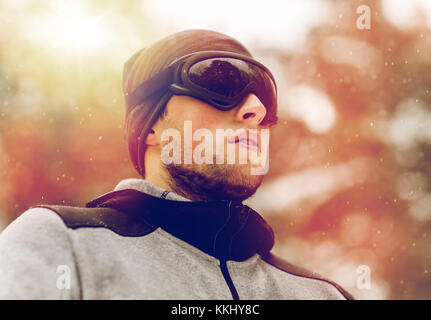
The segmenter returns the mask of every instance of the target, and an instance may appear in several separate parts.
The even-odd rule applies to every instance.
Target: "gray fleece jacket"
[[[0,235],[0,299],[342,299],[351,298],[344,290],[334,283],[284,262],[270,253],[273,243],[272,230],[258,214],[246,206],[230,202],[206,204],[192,202],[176,194],[165,191],[141,179],[126,179],[119,183],[114,191],[103,196],[88,204],[86,209],[69,207],[49,206],[30,208],[9,225]]]

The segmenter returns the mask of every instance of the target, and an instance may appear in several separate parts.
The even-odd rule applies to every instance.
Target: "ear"
[[[157,136],[156,135],[154,130],[152,129],[151,129],[146,138],[146,140],[145,142],[147,146],[152,146],[159,145],[160,142],[159,141]]]

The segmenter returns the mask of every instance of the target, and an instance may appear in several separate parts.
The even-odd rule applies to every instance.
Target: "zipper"
[[[226,260],[220,260],[220,265],[221,271],[226,282],[228,286],[232,296],[233,300],[240,300],[239,297],[238,293],[233,283],[232,279],[230,275],[227,267]]]

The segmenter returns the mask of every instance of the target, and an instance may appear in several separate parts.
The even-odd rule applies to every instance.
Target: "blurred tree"
[[[406,299],[418,298],[431,299],[431,254],[429,241],[431,226],[431,164],[431,67],[430,30],[425,26],[404,30],[390,24],[382,11],[382,3],[378,1],[352,1],[332,0],[334,10],[332,19],[312,31],[309,36],[305,50],[299,53],[279,53],[283,76],[290,87],[306,86],[324,93],[334,105],[337,117],[335,124],[327,132],[315,133],[307,125],[307,118],[300,122],[294,112],[307,105],[292,105],[292,100],[282,94],[288,87],[280,88],[281,109],[289,110],[272,135],[287,139],[272,139],[273,156],[270,179],[277,180],[280,176],[291,176],[300,171],[317,165],[329,169],[346,164],[352,173],[350,183],[340,187],[332,194],[325,189],[320,192],[329,194],[326,199],[305,198],[280,214],[268,213],[284,246],[280,244],[280,252],[302,264],[337,278],[336,269],[350,263],[354,266],[369,264],[381,291],[368,297]],[[330,261],[317,257],[319,248],[328,248],[320,245],[329,239],[343,250]],[[356,11],[359,5],[368,5],[371,13],[371,29],[359,29],[355,23],[359,15]],[[355,277],[338,279],[359,298],[368,296],[355,287]],[[351,164],[354,159],[362,161],[363,166],[355,169]],[[304,240],[300,249],[295,241],[298,237]],[[332,249],[321,251],[329,257]],[[316,104],[315,114],[319,114],[320,105]],[[355,180],[355,170],[362,174]]]

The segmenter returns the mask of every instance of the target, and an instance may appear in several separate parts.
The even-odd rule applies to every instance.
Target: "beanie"
[[[124,65],[123,78],[123,93],[125,97],[133,92],[139,85],[148,80],[167,67],[176,59],[191,53],[208,50],[226,51],[245,55],[252,57],[251,53],[238,41],[224,34],[218,32],[207,30],[187,30],[170,35],[135,53]],[[135,168],[142,177],[145,177],[145,172],[144,155],[146,146],[145,143],[146,137],[153,126],[162,114],[165,108],[167,103],[173,94],[167,89],[170,83],[166,83],[166,88],[155,93],[151,98],[146,100],[142,103],[135,106],[126,104],[125,134],[131,159]]]

